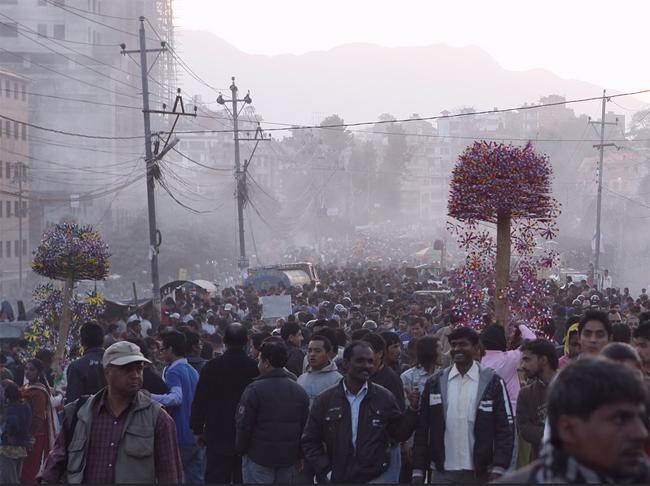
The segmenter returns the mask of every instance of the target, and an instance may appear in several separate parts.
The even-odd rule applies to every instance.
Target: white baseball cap
[[[102,365],[105,367],[109,365],[118,366],[123,366],[135,362],[142,362],[151,363],[151,361],[144,357],[137,345],[128,341],[118,341],[105,350],[102,361]]]

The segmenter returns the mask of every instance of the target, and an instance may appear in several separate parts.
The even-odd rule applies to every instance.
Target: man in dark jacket
[[[85,350],[82,357],[72,362],[67,369],[67,384],[65,400],[66,404],[73,402],[83,395],[93,395],[103,388],[106,384],[103,370],[101,365],[104,353],[102,346],[104,337],[102,328],[97,323],[87,322],[80,328],[80,341]]]
[[[638,376],[626,366],[598,358],[576,360],[562,369],[549,386],[548,397],[548,421],[550,429],[550,442],[544,445],[540,459],[512,474],[501,478],[500,483],[561,484],[650,484],[650,463],[643,449],[648,440],[646,395]]]
[[[200,437],[200,442],[206,444],[206,461],[205,482],[213,484],[233,483],[238,484],[242,482],[242,473],[241,458],[235,452],[235,415],[239,401],[244,390],[259,373],[256,362],[247,356],[245,349],[248,342],[247,329],[238,322],[227,325],[223,339],[226,350],[223,354],[207,362],[201,371],[192,407],[190,425],[194,433]]]
[[[418,417],[416,396],[411,397],[411,407],[405,412],[401,412],[392,393],[383,387],[370,382],[370,378],[374,371],[374,353],[370,343],[363,341],[356,341],[347,346],[344,352],[343,363],[348,373],[339,383],[320,394],[314,402],[302,439],[302,445],[305,456],[313,469],[319,482],[349,483],[384,482],[384,473],[389,469],[390,441],[406,441],[416,426]]]
[[[305,357],[305,353],[301,348],[303,340],[302,330],[297,322],[287,322],[282,327],[280,331],[282,339],[285,341],[288,353],[288,361],[285,367],[297,377],[301,375],[303,371],[303,364]]]
[[[288,358],[287,347],[280,341],[267,341],[262,344],[258,364],[260,376],[245,389],[237,411],[236,451],[243,456],[242,469],[244,484],[259,484],[280,483],[291,484],[304,482],[300,474],[303,469],[300,440],[309,410],[309,397],[302,387],[289,377],[284,368]]]
[[[519,348],[522,354],[520,368],[531,383],[521,389],[518,398],[516,420],[518,430],[522,439],[531,444],[532,448],[529,460],[519,464],[527,464],[531,460],[537,459],[542,441],[546,417],[546,395],[548,387],[557,370],[559,360],[555,351],[554,343],[544,339],[537,339],[532,341],[527,341]]]
[[[484,368],[472,358],[479,352],[479,336],[472,328],[460,327],[449,333],[450,353],[453,365],[436,373],[427,381],[422,395],[420,421],[415,434],[413,458],[413,482],[423,482],[426,470],[433,464],[432,483],[476,483],[496,479],[514,464],[515,454],[515,432],[514,419],[505,383],[491,368]]]

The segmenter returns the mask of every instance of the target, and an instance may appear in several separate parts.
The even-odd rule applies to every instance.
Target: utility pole
[[[247,180],[247,170],[257,147],[260,141],[270,141],[270,136],[266,140],[259,124],[259,122],[253,139],[248,138],[244,141],[255,141],[256,143],[250,156],[245,162],[243,166],[240,161],[240,141],[242,141],[239,136],[239,115],[245,106],[252,103],[252,99],[248,92],[243,99],[238,99],[238,88],[235,83],[235,78],[233,75],[230,88],[231,94],[231,99],[225,99],[220,93],[217,99],[217,103],[223,106],[229,111],[226,103],[230,102],[232,108],[230,114],[233,122],[235,169],[236,192],[238,221],[239,247],[240,253],[238,263],[238,269],[243,273],[249,266],[249,261],[246,255],[245,235],[244,224],[244,209],[248,199]],[[241,108],[237,107],[239,103],[243,103]]]
[[[594,272],[598,275],[600,260],[601,246],[601,218],[602,196],[603,170],[604,148],[610,146],[617,146],[613,143],[604,144],[605,125],[617,125],[618,120],[615,122],[605,122],[606,108],[606,103],[608,99],[606,96],[606,90],[603,90],[601,118],[600,122],[592,122],[590,119],[589,123],[593,125],[600,124],[600,143],[592,146],[599,149],[598,181],[597,198],[596,233],[595,238]]]
[[[178,138],[169,143],[173,130],[170,132],[162,151],[158,154],[159,144],[156,145],[156,153],[153,153],[152,144],[151,122],[150,117],[151,113],[166,114],[177,114],[175,126],[179,116],[185,114],[181,98],[180,103],[183,112],[177,113],[176,108],[179,103],[180,93],[176,98],[173,112],[169,112],[150,109],[149,98],[149,86],[148,82],[149,70],[147,60],[147,53],[162,53],[167,51],[166,42],[161,41],[161,48],[153,49],[147,49],[144,23],[146,19],[141,15],[140,19],[139,39],[140,49],[126,51],[126,44],[121,44],[122,54],[140,53],[140,60],[145,144],[147,195],[149,232],[152,288],[152,312],[151,319],[153,332],[157,331],[160,325],[161,309],[160,282],[159,277],[158,258],[159,248],[162,241],[161,234],[156,225],[155,180],[159,172],[157,162],[178,142]],[[196,106],[195,113],[186,115],[196,116]]]

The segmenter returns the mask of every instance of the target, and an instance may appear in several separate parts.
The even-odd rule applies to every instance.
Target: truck
[[[252,286],[257,290],[267,290],[272,287],[277,287],[282,285],[286,288],[297,286],[302,286],[308,284],[316,285],[320,282],[316,266],[308,262],[295,263],[266,266],[249,269],[249,274],[244,283]]]

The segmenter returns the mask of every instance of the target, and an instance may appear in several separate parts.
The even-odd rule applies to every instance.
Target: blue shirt
[[[197,371],[190,365],[185,358],[180,358],[169,365],[164,372],[164,379],[170,388],[170,392],[164,395],[152,394],[151,398],[167,408],[175,422],[179,445],[195,444],[195,440],[189,424],[191,412],[191,408],[199,376]]]
[[[350,405],[351,413],[352,435],[352,442],[356,449],[356,444],[360,407],[361,403],[367,394],[368,390],[368,382],[365,383],[356,395],[355,395],[348,389],[344,379],[343,384],[345,395]]]

